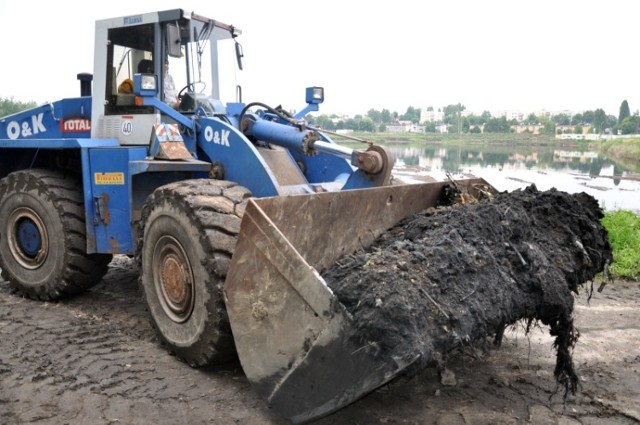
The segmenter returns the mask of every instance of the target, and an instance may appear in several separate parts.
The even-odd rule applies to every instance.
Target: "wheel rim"
[[[152,263],[155,289],[165,314],[176,323],[182,323],[188,320],[193,310],[195,298],[193,273],[185,251],[179,242],[171,236],[163,236],[157,242],[154,249]]]
[[[42,266],[45,262],[47,258],[49,244],[47,231],[43,221],[35,211],[26,207],[21,207],[14,210],[9,217],[7,225],[8,245],[14,259],[24,268],[33,270]]]

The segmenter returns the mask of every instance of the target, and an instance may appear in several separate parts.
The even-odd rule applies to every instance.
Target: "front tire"
[[[112,256],[104,254],[86,254],[86,234],[82,188],[77,179],[50,170],[32,169],[12,173],[0,181],[0,266],[3,276],[14,289],[31,298],[45,300],[50,300],[81,292],[99,282],[106,272]]]
[[[159,188],[150,195],[143,210],[137,254],[141,272],[140,283],[152,321],[160,336],[169,349],[192,366],[202,366],[228,361],[236,357],[234,344],[222,294],[222,289],[239,230],[242,214],[250,193],[247,189],[230,182],[204,179],[177,182]]]

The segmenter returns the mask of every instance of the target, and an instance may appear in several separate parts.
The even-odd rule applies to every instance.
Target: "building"
[[[421,110],[420,121],[421,123],[428,122],[440,122],[444,120],[444,112],[440,111],[434,111],[436,110],[427,111],[426,108],[425,108]]]
[[[425,133],[425,126],[421,125],[414,124],[409,121],[401,121],[391,124],[387,124],[385,127],[386,131],[392,133],[400,133],[404,132],[409,133]]]

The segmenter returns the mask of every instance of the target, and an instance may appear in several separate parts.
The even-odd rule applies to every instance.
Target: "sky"
[[[516,0],[373,1],[219,1],[112,0],[105,2],[70,1],[46,2],[0,0],[2,53],[0,87],[0,97],[42,103],[79,95],[78,72],[93,72],[93,42],[95,20],[168,9],[183,8],[242,29],[240,40],[244,51],[244,70],[237,74],[245,102],[260,102],[296,111],[304,107],[305,87],[324,86],[326,99],[316,114],[365,114],[372,109],[403,113],[410,107],[438,109],[450,104],[462,103],[469,112],[516,110],[525,112],[604,109],[607,114],[618,116],[621,101],[627,100],[632,113],[640,109],[640,56],[637,51],[638,29],[635,1],[625,0],[589,1],[559,0],[520,1]]]

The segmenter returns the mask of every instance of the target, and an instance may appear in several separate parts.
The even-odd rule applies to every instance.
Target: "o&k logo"
[[[229,141],[229,137],[230,131],[228,130],[214,131],[210,126],[206,126],[204,130],[204,137],[205,141],[229,147],[230,146]]]
[[[26,120],[22,122],[14,121],[9,122],[7,126],[7,134],[9,139],[15,140],[21,137],[25,138],[42,133],[47,131],[47,130],[43,123],[43,119],[44,113],[41,113],[31,116],[31,120]]]

